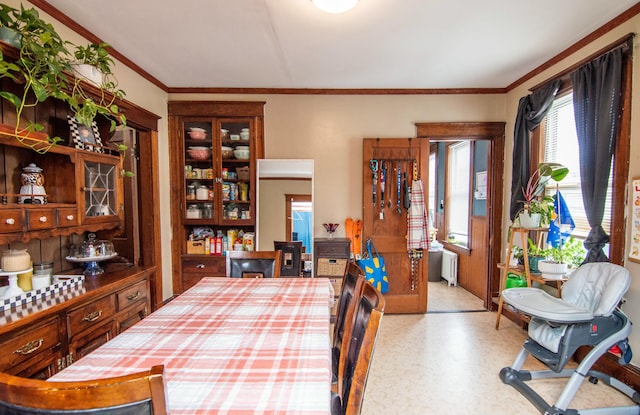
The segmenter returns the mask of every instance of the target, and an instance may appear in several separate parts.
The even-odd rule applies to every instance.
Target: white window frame
[[[446,218],[447,240],[451,243],[467,248],[470,241],[469,229],[470,207],[470,189],[472,177],[471,172],[471,160],[472,148],[470,139],[448,145],[447,150],[447,154],[446,205],[446,210],[445,214]]]

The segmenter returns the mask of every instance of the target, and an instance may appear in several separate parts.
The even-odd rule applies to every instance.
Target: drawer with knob
[[[29,230],[37,230],[48,229],[53,228],[57,226],[56,213],[54,209],[50,208],[39,208],[35,209],[27,209],[27,221]]]
[[[78,216],[78,212],[77,208],[73,207],[74,208],[57,208],[57,222],[59,227],[66,227],[75,226],[79,224]]]
[[[224,277],[226,274],[226,266],[225,257],[215,256],[190,256],[187,258],[183,257],[182,262],[182,289],[186,290],[194,285],[203,277]]]
[[[2,209],[0,212],[0,233],[4,233],[23,232],[23,219],[22,210],[18,209]]]
[[[119,312],[134,304],[141,302],[146,300],[148,296],[148,290],[146,281],[142,281],[126,289],[122,290],[117,293],[117,311]]]
[[[0,351],[0,371],[15,373],[19,372],[23,369],[22,366],[29,366],[34,360],[41,361],[44,355],[50,355],[53,349],[60,347],[59,328],[59,320],[56,318],[44,321],[35,325],[12,331],[0,337]]]
[[[116,312],[115,295],[110,295],[108,296],[88,304],[82,307],[69,312],[67,315],[69,336],[73,336],[85,330],[96,326],[107,320],[112,319]]]

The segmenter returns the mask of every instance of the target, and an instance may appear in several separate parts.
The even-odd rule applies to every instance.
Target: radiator
[[[449,286],[457,286],[457,254],[451,251],[444,249],[442,257],[442,265],[441,274],[443,279],[447,280]]]

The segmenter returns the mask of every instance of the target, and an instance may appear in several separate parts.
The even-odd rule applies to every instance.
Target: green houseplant
[[[124,92],[116,88],[118,83],[112,80],[93,89],[72,74],[72,64],[76,56],[69,51],[74,45],[62,39],[51,24],[46,22],[40,18],[37,10],[33,8],[27,9],[21,5],[20,10],[4,5],[0,5],[0,25],[18,32],[21,40],[17,59],[8,59],[0,52],[0,78],[8,78],[24,87],[19,95],[9,91],[0,91],[0,96],[15,107],[17,115],[14,136],[24,145],[40,153],[46,152],[61,139],[57,137],[47,137],[45,142],[28,136],[31,132],[43,132],[44,126],[32,120],[25,120],[25,110],[35,106],[49,98],[57,99],[67,103],[80,123],[89,125],[98,113],[110,120],[112,131],[118,121],[123,124],[127,121],[119,111],[115,101],[124,96]],[[99,57],[99,64],[102,70],[114,63],[108,56],[104,57],[105,45],[101,44],[94,47],[90,45],[84,48]],[[111,74],[110,67],[107,72]]]
[[[539,268],[538,266],[539,262],[546,259],[549,254],[548,250],[537,246],[530,237],[528,239],[528,243],[527,254],[529,262],[529,268],[531,272],[539,272]]]
[[[114,63],[107,49],[109,45],[104,43],[81,46],[76,45],[73,55],[77,59],[69,64],[79,76],[75,77],[71,96],[68,102],[77,120],[82,124],[89,125],[99,113],[111,121],[110,131],[113,131],[118,123],[126,126],[126,117],[120,112],[116,103],[118,99],[123,99],[125,95],[124,91],[118,88],[118,83],[111,69]],[[88,79],[84,76],[80,76],[78,69],[78,64],[87,65],[97,71],[99,77]],[[99,93],[88,94],[84,84],[80,80],[85,79],[98,87]]]
[[[548,163],[540,163],[538,167],[530,177],[525,188],[522,189],[524,200],[524,205],[517,216],[521,226],[534,228],[539,226],[548,225],[553,218],[554,213],[553,202],[553,197],[544,195],[544,189],[549,180],[553,179],[557,182],[561,181],[569,172],[568,168],[558,163]]]

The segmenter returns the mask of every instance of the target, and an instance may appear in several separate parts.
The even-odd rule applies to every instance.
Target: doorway
[[[312,253],[312,230],[313,226],[312,219],[312,196],[309,194],[285,194],[285,217],[287,241],[302,241],[303,252]]]
[[[416,123],[418,139],[430,141],[447,143],[465,141],[482,141],[486,143],[486,189],[484,189],[486,200],[485,211],[483,215],[478,214],[470,199],[469,241],[468,246],[464,247],[448,242],[446,236],[446,216],[444,212],[435,212],[435,226],[438,230],[438,240],[443,241],[444,248],[455,253],[458,260],[458,284],[481,299],[485,309],[493,309],[492,296],[497,293],[500,276],[497,265],[500,261],[503,188],[502,183],[505,123],[501,122],[475,123]],[[474,183],[475,177],[469,181]],[[476,191],[471,187],[470,192]]]

